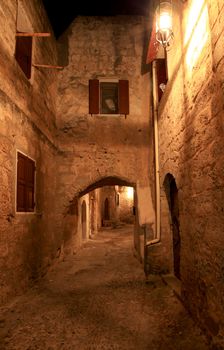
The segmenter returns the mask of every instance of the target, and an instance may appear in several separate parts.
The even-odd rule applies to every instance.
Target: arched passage
[[[174,275],[179,279],[181,279],[180,268],[180,256],[181,244],[179,217],[178,190],[176,184],[175,178],[171,174],[167,174],[164,181],[164,185],[167,198],[169,206],[171,221],[172,226],[173,246],[173,261]]]
[[[102,227],[116,227],[124,223],[123,217],[121,215],[121,210],[126,203],[118,200],[119,192],[122,187],[131,189],[130,188],[134,189],[136,185],[132,182],[115,176],[112,176],[99,179],[95,182],[89,185],[84,189],[79,191],[78,198],[82,199],[87,198],[88,203],[88,195],[90,200],[90,206],[87,205],[87,228],[90,227],[90,237],[93,233],[94,236]],[[132,220],[127,221],[126,224],[135,224],[135,218],[136,218],[133,214],[133,206],[135,206],[134,196],[132,194],[132,200],[129,197],[129,202],[132,203],[129,216],[133,215]],[[123,197],[127,195],[124,190]],[[88,213],[89,209],[91,213]],[[123,203],[123,206],[120,205]],[[132,193],[134,192],[132,189]]]
[[[87,237],[87,217],[86,208],[86,204],[85,199],[82,203],[81,215],[82,229],[82,239],[86,239]]]
[[[118,177],[114,176],[110,176],[108,177],[102,178],[92,184],[88,185],[85,189],[80,191],[78,197],[81,197],[97,188],[105,186],[117,186],[115,185],[122,186],[132,187],[135,188],[135,183],[134,183],[125,179],[122,179]]]

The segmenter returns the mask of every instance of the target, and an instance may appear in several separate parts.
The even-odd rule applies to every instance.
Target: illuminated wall
[[[224,174],[223,170],[224,158],[223,150],[224,144],[223,131],[224,103],[224,33],[224,1],[198,0],[187,1],[173,1],[174,29],[174,41],[168,52],[168,65],[169,81],[159,105],[159,142],[160,180],[162,192],[161,205],[161,235],[162,239],[161,252],[167,237],[172,243],[172,231],[170,215],[163,186],[164,180],[167,174],[172,174],[176,181],[178,192],[181,242],[181,284],[183,300],[193,316],[201,325],[208,335],[210,340],[218,348],[224,348],[224,330],[222,326],[224,319],[224,291],[223,268],[224,222],[223,209],[224,187]]]

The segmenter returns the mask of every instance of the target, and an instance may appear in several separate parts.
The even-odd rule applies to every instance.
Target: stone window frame
[[[25,153],[18,149],[16,151],[16,172],[15,193],[15,210],[16,214],[35,214],[36,212],[36,161]],[[25,171],[26,173],[24,181],[25,193],[24,205],[19,210],[18,207],[19,203],[18,202],[18,188],[21,183],[21,181],[18,177],[19,163],[19,157],[23,158],[24,159],[26,164]],[[28,162],[32,165],[33,169],[33,173],[32,186],[31,185],[31,184],[27,178],[28,169],[27,166]],[[26,191],[32,187],[32,205],[29,209],[29,206],[27,202],[27,196],[28,192]]]

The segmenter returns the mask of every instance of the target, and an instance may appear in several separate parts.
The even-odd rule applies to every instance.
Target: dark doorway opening
[[[181,279],[180,267],[180,263],[181,243],[180,230],[179,217],[179,211],[178,194],[178,190],[176,184],[175,178],[170,174],[167,174],[164,183],[166,193],[169,205],[171,220],[172,227],[173,243],[173,257],[174,275],[179,279]]]
[[[107,199],[106,197],[104,204],[104,220],[110,220],[109,204],[109,202],[108,197]]]
[[[84,200],[82,203],[81,217],[82,225],[82,238],[85,239],[87,238],[87,225],[86,210],[86,203]]]

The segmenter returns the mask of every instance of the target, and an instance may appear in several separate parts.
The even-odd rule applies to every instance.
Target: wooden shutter
[[[24,155],[20,153],[18,153],[17,166],[17,211],[20,212],[30,212],[34,211],[34,190],[35,170],[35,165],[34,161]]]
[[[95,79],[91,80],[89,80],[89,113],[92,114],[99,114],[99,80]]]
[[[18,152],[17,167],[17,210],[18,212],[22,212],[26,210],[26,157],[19,153]]]
[[[30,79],[31,75],[32,54],[32,37],[16,37],[16,44],[15,57],[21,68],[25,74],[28,79]]]
[[[35,163],[31,159],[27,158],[27,162],[26,173],[27,177],[26,182],[26,207],[27,211],[33,211],[34,209],[34,186],[35,168]]]
[[[167,62],[166,58],[162,59],[158,59],[156,62],[157,72],[158,92],[158,96],[159,102],[163,94],[163,92],[160,87],[160,84],[164,84],[166,85],[168,80],[167,77]]]
[[[129,113],[129,81],[127,80],[119,80],[119,113],[122,114],[128,115]]]

